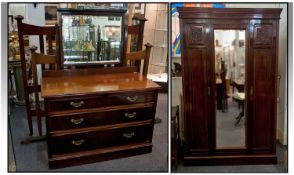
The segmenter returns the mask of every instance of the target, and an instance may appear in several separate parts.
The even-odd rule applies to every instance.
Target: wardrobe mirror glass
[[[217,149],[233,148],[234,147],[238,148],[245,147],[245,126],[246,122],[244,114],[245,95],[244,91],[245,87],[245,30],[214,30],[215,58],[216,96],[215,98],[216,102],[216,145]]]

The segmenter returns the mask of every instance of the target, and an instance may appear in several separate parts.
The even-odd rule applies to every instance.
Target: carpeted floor
[[[152,153],[135,156],[90,164],[87,164],[79,166],[70,167],[54,170],[49,170],[47,160],[47,145],[45,141],[23,145],[19,142],[28,135],[28,131],[25,108],[24,106],[20,107],[12,107],[10,116],[9,116],[13,146],[16,164],[16,171],[20,172],[39,171],[37,172],[54,171],[80,171],[87,172],[85,171],[94,172],[121,172],[125,171],[132,172],[168,172],[168,125],[167,94],[161,93],[158,96],[158,102],[157,106],[156,117],[162,119],[162,123],[155,124],[153,135],[153,144]],[[37,134],[37,127],[33,129]]]

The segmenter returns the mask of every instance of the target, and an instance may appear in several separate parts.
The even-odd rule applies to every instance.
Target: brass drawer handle
[[[84,120],[84,118],[80,118],[78,119],[71,119],[70,122],[76,125],[81,124]]]
[[[70,105],[76,108],[83,106],[85,104],[84,101],[79,101],[81,102],[70,102]]]
[[[135,117],[137,113],[135,112],[131,113],[125,113],[125,117],[130,118],[131,118]]]
[[[79,139],[81,140],[72,140],[72,142],[71,143],[76,146],[79,146],[85,142],[85,140],[83,139]]]
[[[129,132],[131,133],[125,133],[124,132],[123,137],[129,139],[134,137],[135,135],[135,133],[133,132]]]
[[[129,95],[126,99],[131,102],[133,102],[137,101],[138,97],[139,96],[129,97]]]

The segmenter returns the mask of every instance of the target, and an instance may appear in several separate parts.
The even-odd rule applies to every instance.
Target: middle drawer
[[[47,119],[49,132],[52,131],[71,129],[96,126],[102,125],[115,124],[136,121],[140,121],[154,118],[155,112],[153,107],[145,107],[143,108],[139,108],[120,110],[112,110],[100,112],[87,112],[76,114],[68,114],[52,116],[48,117]]]

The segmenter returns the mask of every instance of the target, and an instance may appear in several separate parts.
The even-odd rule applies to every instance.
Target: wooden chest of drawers
[[[140,74],[130,73],[106,74],[102,75],[96,74],[70,74],[59,71],[56,76],[43,74],[41,92],[44,99],[47,116],[46,123],[48,142],[48,148],[49,168],[58,168],[106,160],[151,152],[152,148],[152,142],[153,128],[157,99],[157,94],[160,87]]]

